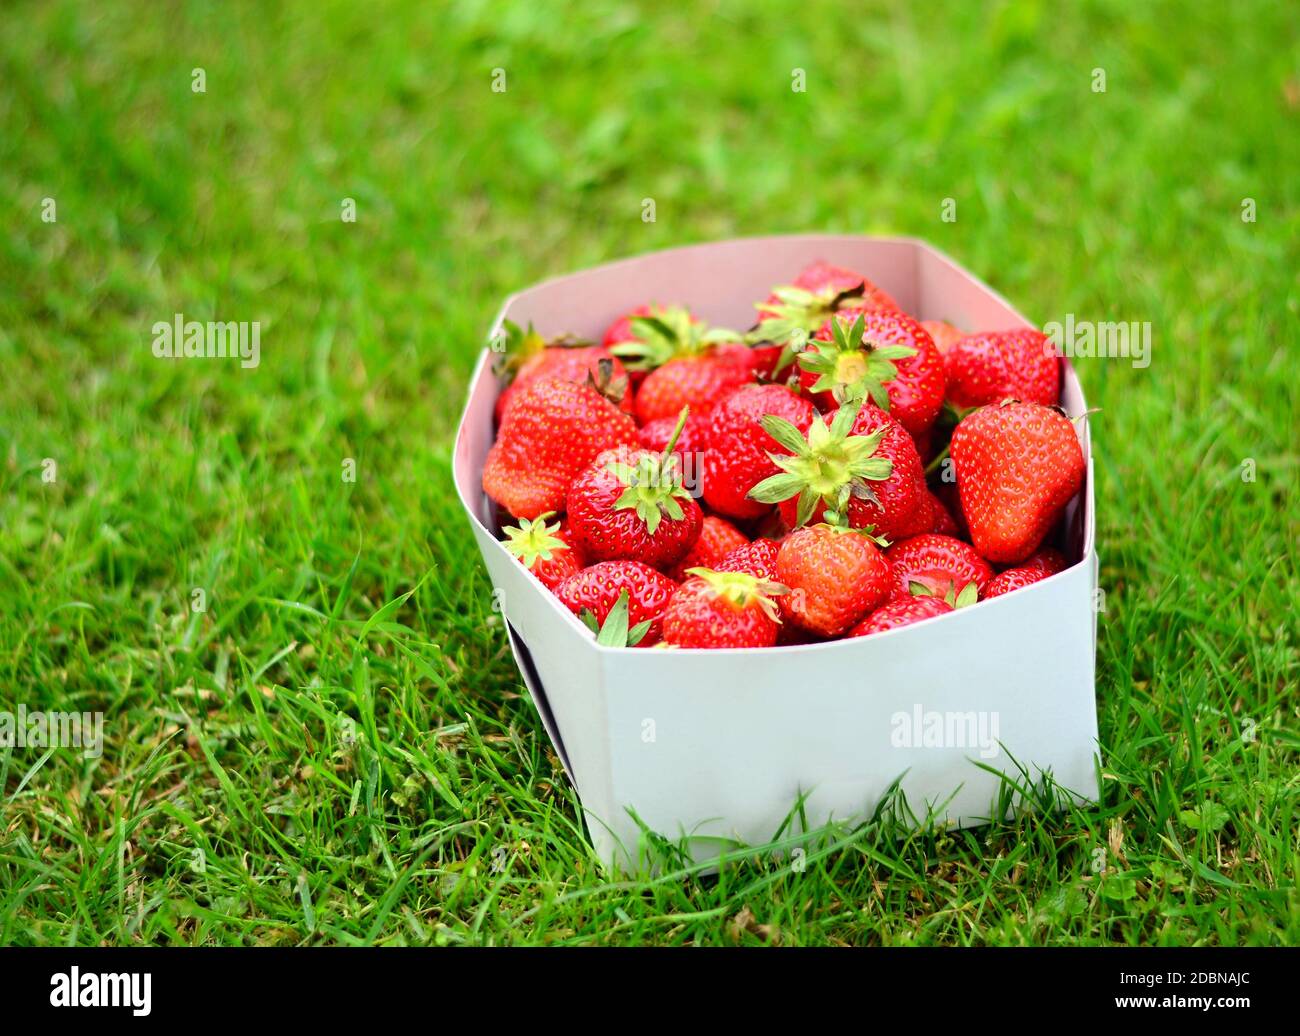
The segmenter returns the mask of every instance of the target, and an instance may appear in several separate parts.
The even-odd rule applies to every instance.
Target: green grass
[[[728,943],[1297,943],[1297,768],[1300,265],[1300,11],[1282,4],[1049,4],[710,4],[677,13],[655,4],[296,4],[290,13],[246,3],[92,4],[6,3],[0,39],[0,704],[106,713],[104,756],[0,749],[0,943]],[[1100,806],[964,831],[900,836],[882,821],[849,834],[796,873],[760,853],[728,864],[720,876],[622,882],[602,872],[583,836],[576,802],[521,685],[449,478],[450,439],[470,369],[500,297],[540,278],[635,252],[731,235],[819,230],[916,234],[943,248],[1038,319],[1150,320],[1152,364],[1080,362],[1094,417],[1102,588],[1097,684],[1105,789]],[[149,328],[174,314],[263,322],[261,367],[154,360]],[[357,200],[357,222],[339,221],[342,198]],[[191,92],[193,67],[206,69],[207,93]],[[189,610],[193,587],[206,590],[207,612]],[[943,198],[957,200],[957,222],[940,220]],[[806,69],[807,92],[790,90],[792,69]],[[656,199],[657,222],[641,222],[644,197]]]

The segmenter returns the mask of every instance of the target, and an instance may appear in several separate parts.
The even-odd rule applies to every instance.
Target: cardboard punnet
[[[541,718],[582,803],[596,852],[618,868],[640,867],[644,845],[632,810],[649,829],[675,840],[687,836],[693,857],[708,860],[731,841],[759,845],[773,839],[802,795],[809,828],[866,818],[897,779],[912,811],[967,826],[991,817],[1001,781],[984,766],[1016,779],[1048,773],[1081,802],[1097,797],[1097,734],[1094,685],[1097,561],[1094,545],[1093,476],[1087,421],[1078,422],[1088,479],[1066,514],[1070,568],[1030,587],[932,620],[864,638],[761,650],[657,650],[605,648],[505,550],[492,531],[492,506],[481,490],[481,470],[493,437],[493,406],[500,388],[486,350],[473,377],[455,446],[454,479],[506,617],[512,649]],[[807,235],[734,240],[679,248],[619,261],[538,284],[507,299],[498,317],[550,333],[570,331],[596,340],[615,318],[646,301],[688,304],[710,323],[743,328],[754,322],[754,302],[819,258],[864,272],[918,319],[944,319],[970,331],[1032,327],[1009,303],[946,257],[919,240]],[[1062,405],[1073,415],[1086,409],[1077,377],[1064,361]]]

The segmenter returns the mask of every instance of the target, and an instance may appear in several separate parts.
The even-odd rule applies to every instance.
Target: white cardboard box
[[[1046,771],[1081,802],[1097,798],[1097,733],[1094,685],[1097,561],[1094,545],[1093,476],[1086,419],[1078,423],[1088,471],[1085,486],[1066,511],[1071,567],[1030,587],[929,621],[864,638],[761,650],[642,650],[600,648],[585,627],[506,551],[491,530],[491,507],[480,487],[481,468],[493,437],[493,406],[499,388],[486,350],[473,377],[455,446],[454,479],[494,586],[501,594],[514,654],[541,717],[584,807],[593,843],[600,857],[625,870],[640,867],[645,845],[630,809],[651,829],[675,841],[689,835],[688,850],[697,861],[709,859],[734,841],[758,846],[775,836],[802,794],[809,830],[831,819],[851,822],[868,817],[897,778],[912,811],[966,826],[990,818],[1001,782],[977,762],[1019,779],[1022,765],[1036,778]],[[918,240],[819,235],[738,239],[679,248],[615,262],[538,284],[509,298],[498,316],[549,334],[570,331],[596,340],[615,318],[644,302],[685,303],[711,323],[743,329],[754,321],[753,303],[819,258],[864,272],[918,319],[945,319],[969,331],[1032,326],[1009,303],[942,254]],[[1077,378],[1065,360],[1062,405],[1073,416],[1086,408]],[[947,729],[943,745],[926,746],[938,716]]]

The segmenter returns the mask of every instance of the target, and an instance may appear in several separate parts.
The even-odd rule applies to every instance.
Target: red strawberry
[[[963,337],[964,333],[949,323],[938,320],[926,320],[920,322],[920,326],[928,332],[941,355],[945,355],[956,341]]]
[[[726,329],[711,329],[683,307],[664,307],[628,317],[628,331],[634,337],[609,347],[631,372],[646,374],[638,389],[637,416],[642,423],[669,416],[675,417],[684,406],[690,406],[695,413],[702,414],[725,392],[752,379],[749,350],[742,344],[741,336]],[[617,324],[606,335],[616,333]],[[643,391],[649,394],[641,401]]]
[[[559,583],[582,568],[586,562],[581,550],[573,544],[572,533],[559,522],[549,525],[546,521],[553,513],[546,513],[534,520],[522,519],[518,527],[507,527],[503,530],[506,536],[505,547],[550,590],[554,591]]]
[[[639,419],[643,424],[677,413],[687,405],[695,412],[704,414],[722,397],[734,389],[753,380],[748,360],[738,360],[737,353],[730,350],[715,350],[704,354],[674,358],[649,373],[642,383],[636,398],[636,411]]]
[[[836,312],[852,307],[864,310],[898,310],[894,300],[858,272],[819,261],[805,268],[790,285],[777,287],[764,303],[758,304],[760,322],[749,337],[758,343],[753,350],[756,373],[766,379],[792,360],[792,354],[782,351],[799,344],[822,326]]]
[[[995,576],[985,587],[981,595],[981,599],[988,599],[1023,588],[1065,569],[1066,563],[1060,552],[1052,548],[1044,548],[1036,552],[1020,566],[1009,568]]]
[[[817,261],[800,272],[791,285],[774,288],[767,300],[758,306],[761,322],[783,320],[790,330],[800,329],[810,334],[819,328],[835,313],[848,308],[878,311],[896,311],[900,308],[891,297],[859,272]]]
[[[544,377],[526,384],[514,395],[503,416],[497,439],[487,455],[482,478],[484,492],[514,516],[532,519],[545,512],[563,510],[568,484],[604,450],[635,442],[636,423],[591,386]]]
[[[987,560],[1002,563],[1020,562],[1034,552],[1082,486],[1086,465],[1073,424],[1057,409],[1033,403],[1009,401],[999,405],[982,407],[961,421],[954,431],[950,448],[963,512],[974,547]]]
[[[746,648],[775,646],[780,619],[772,596],[786,591],[784,587],[738,572],[720,573],[698,566],[669,601],[663,617],[663,642],[682,648]]]
[[[944,402],[944,363],[928,333],[906,314],[895,312],[865,312],[849,310],[829,320],[798,356],[801,383],[821,409],[828,411],[847,401],[869,399],[887,411],[915,437],[924,434],[933,424]]]
[[[628,623],[631,628],[644,621],[651,621],[651,626],[637,646],[648,647],[660,640],[662,615],[678,584],[665,575],[637,561],[606,561],[585,568],[564,580],[556,589],[556,596],[575,614],[581,616],[584,610],[591,612],[597,625],[602,625],[623,591],[629,594]]]
[[[946,373],[948,398],[958,408],[967,408],[996,403],[1008,398],[1054,406],[1059,400],[1060,363],[1051,340],[1037,330],[1023,329],[1014,331],[990,332],[965,336],[950,347],[943,357]]]
[[[571,483],[567,495],[568,519],[578,542],[588,557],[598,561],[628,559],[664,569],[683,559],[700,536],[703,518],[700,507],[683,486],[680,459],[672,453],[689,412],[682,410],[676,431],[662,453],[626,447],[605,451]]]
[[[892,566],[894,578],[894,596],[903,597],[915,594],[943,597],[959,594],[972,582],[979,592],[994,575],[992,567],[969,545],[953,537],[936,534],[922,534],[895,544],[886,551],[885,556]]]
[[[494,357],[493,368],[496,374],[508,382],[498,396],[494,409],[495,418],[499,423],[507,403],[518,386],[541,377],[551,377],[585,383],[589,375],[598,381],[602,376],[612,383],[626,387],[626,374],[621,364],[604,348],[582,340],[566,333],[547,339],[530,323],[525,331],[511,320],[503,320],[500,332],[504,339],[504,349]],[[631,414],[632,398],[627,392],[619,401],[622,408]],[[600,360],[606,360],[607,373],[602,375]],[[605,393],[612,398],[617,393],[610,391]]]
[[[752,380],[763,382],[775,380],[784,380],[784,376],[777,378],[778,368],[783,370],[788,368],[788,361],[783,362],[785,346],[761,341],[751,347],[751,368]]]
[[[559,346],[551,345],[525,359],[519,367],[514,379],[498,396],[494,410],[497,421],[501,420],[507,403],[521,387],[539,378],[548,377],[585,384],[589,376],[598,383],[603,377],[618,396],[618,405],[627,413],[633,413],[633,392],[627,384],[627,373],[621,362],[602,346]],[[609,364],[608,369],[602,369],[600,364],[602,360]]]
[[[794,530],[781,544],[776,567],[778,581],[791,590],[778,599],[783,615],[811,632],[830,637],[841,635],[866,614],[888,598],[891,587],[891,572],[889,563],[868,536],[859,532],[820,524]]]
[[[731,551],[712,567],[721,572],[744,572],[766,581],[776,581],[776,559],[779,552],[779,542],[769,539],[760,539]]]
[[[848,637],[860,637],[911,624],[922,620],[953,611],[953,607],[941,598],[928,596],[918,597],[909,596],[905,598],[895,598],[873,611],[848,632]]]
[[[768,454],[785,452],[767,433],[760,422],[765,415],[777,415],[801,431],[808,430],[815,412],[812,404],[780,385],[743,386],[718,402],[710,415],[704,464],[703,498],[712,509],[729,517],[745,519],[761,517],[770,507],[746,496],[758,483],[780,470]]]
[[[787,525],[795,526],[822,519],[856,528],[872,526],[879,537],[903,538],[929,529],[931,518],[923,472],[913,442],[902,426],[869,402],[858,409],[858,404],[845,404],[832,419],[817,415],[810,423],[806,437],[779,417],[764,417],[763,426],[789,455],[775,458],[780,471],[754,487],[750,497],[764,503],[778,502]],[[710,453],[709,478],[713,462]]]
[[[687,579],[686,570],[695,567],[717,569],[719,563],[731,552],[749,544],[748,537],[724,519],[709,515],[704,517],[700,535],[685,557],[669,570],[669,574],[680,582]]]

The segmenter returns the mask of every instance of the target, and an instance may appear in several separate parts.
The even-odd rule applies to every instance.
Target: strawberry
[[[944,321],[936,320],[925,320],[920,322],[920,326],[928,332],[941,355],[945,355],[956,341],[963,337],[964,333],[952,325]]]
[[[951,536],[927,533],[893,544],[884,554],[892,567],[894,579],[894,597],[903,597],[912,595],[946,597],[951,593],[955,596],[973,582],[978,593],[994,575],[992,567],[969,545]]]
[[[648,620],[651,624],[638,646],[648,647],[660,640],[662,615],[678,584],[662,573],[642,563],[633,561],[605,561],[586,567],[560,583],[555,592],[560,601],[577,616],[589,611],[596,625],[603,625],[623,592],[629,594],[628,623],[632,627]]]
[[[972,543],[981,556],[996,563],[1018,563],[1034,552],[1082,486],[1086,464],[1073,425],[1058,409],[1034,403],[1009,401],[998,405],[982,407],[959,422],[953,434],[950,447],[963,515],[968,525]]]
[[[818,261],[805,268],[795,279],[793,284],[775,288],[766,301],[758,305],[760,322],[748,337],[754,344],[755,370],[761,377],[770,377],[788,365],[795,350],[837,312],[852,307],[864,311],[893,311],[899,309],[893,299],[863,276],[851,270]]]
[[[931,518],[923,472],[912,440],[899,424],[873,404],[846,404],[832,418],[814,416],[806,435],[777,415],[764,416],[763,427],[788,455],[771,455],[780,471],[755,486],[749,496],[762,503],[779,503],[785,522],[792,527],[822,519],[860,529],[873,525],[876,535],[900,539],[929,529]]]
[[[914,436],[920,436],[931,428],[944,402],[944,362],[928,333],[908,315],[897,312],[864,312],[851,309],[828,320],[798,357],[800,383],[823,411],[829,411],[844,402],[867,399],[888,412]]]
[[[675,417],[685,405],[695,412],[702,415],[723,393],[752,379],[749,350],[742,345],[740,335],[725,329],[712,329],[681,307],[665,307],[629,317],[629,330],[634,338],[609,347],[630,371],[646,374],[637,392],[637,417],[643,424],[668,416]]]
[[[780,621],[773,595],[784,593],[785,587],[739,572],[719,573],[704,567],[691,568],[691,577],[679,587],[668,604],[663,617],[663,642],[681,648],[750,648],[775,646]]]
[[[849,630],[847,637],[860,637],[907,625],[953,611],[953,607],[941,598],[929,596],[914,597],[910,596],[903,598],[894,598],[875,610]]]
[[[740,572],[747,573],[763,580],[776,581],[776,559],[779,552],[779,542],[769,539],[759,539],[730,551],[713,567],[719,572]]]
[[[686,570],[693,567],[701,567],[713,569],[732,551],[749,545],[748,537],[723,519],[711,515],[704,517],[699,537],[683,559],[669,570],[669,574],[679,582],[687,579]]]
[[[786,341],[792,331],[799,330],[811,334],[835,314],[849,308],[865,311],[900,311],[897,303],[886,293],[859,272],[817,261],[800,272],[791,285],[775,287],[765,302],[757,304],[760,320],[759,330],[769,332],[774,340]]]
[[[540,378],[547,377],[583,383],[590,377],[599,384],[603,378],[608,384],[610,397],[616,396],[621,409],[628,413],[633,413],[633,395],[628,385],[627,372],[620,361],[604,347],[582,342],[566,336],[546,341],[529,325],[526,332],[508,320],[502,323],[506,334],[506,357],[496,365],[498,374],[514,377],[499,395],[494,406],[494,414],[499,424],[509,401],[522,386]]]
[[[521,387],[506,408],[497,437],[486,458],[481,484],[486,494],[517,518],[534,519],[545,512],[563,510],[569,483],[603,451],[635,442],[636,423],[591,386],[560,379],[540,378]]]
[[[678,412],[688,405],[694,411],[704,415],[721,398],[732,390],[753,380],[748,360],[738,360],[737,353],[730,350],[714,350],[700,355],[676,357],[649,373],[642,383],[636,399],[636,413],[641,423],[647,423]]]
[[[822,524],[795,529],[781,544],[776,563],[777,580],[791,591],[778,599],[783,615],[811,632],[830,637],[841,635],[869,612],[887,599],[892,585],[890,565],[869,536],[860,532]]]
[[[572,531],[559,522],[548,524],[546,519],[553,516],[553,511],[538,516],[535,520],[521,519],[519,527],[506,527],[503,531],[506,537],[504,547],[550,590],[554,591],[559,583],[585,566],[585,559],[580,549],[574,545]]]
[[[808,430],[815,413],[812,404],[780,385],[756,385],[739,388],[722,399],[710,413],[704,463],[703,498],[711,509],[729,517],[744,519],[761,517],[770,509],[768,505],[749,498],[747,494],[761,481],[780,470],[768,452],[785,453],[759,422],[766,415],[776,415],[801,431]]]
[[[965,336],[952,345],[944,355],[948,398],[956,406],[962,409],[996,403],[1009,398],[1053,406],[1059,401],[1060,362],[1050,339],[1037,330],[1023,329],[1014,331],[988,332]]]
[[[701,508],[682,484],[680,458],[672,453],[689,412],[683,409],[677,427],[662,453],[622,446],[602,453],[571,483],[567,495],[567,516],[579,545],[587,556],[598,561],[627,559],[639,561],[657,568],[666,568],[681,560],[700,537],[703,518]]]
[[[1066,566],[1065,558],[1054,548],[1045,548],[1039,550],[1019,566],[1006,569],[990,580],[981,594],[981,599],[988,599],[1023,588],[1063,570]]]

